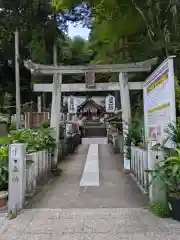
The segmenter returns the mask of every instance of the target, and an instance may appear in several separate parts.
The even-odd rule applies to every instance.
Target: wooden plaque
[[[86,72],[85,76],[86,88],[95,88],[95,73],[93,72]]]

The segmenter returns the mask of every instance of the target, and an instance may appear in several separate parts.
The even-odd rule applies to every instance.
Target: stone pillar
[[[9,178],[8,185],[9,183],[8,190],[8,212],[10,217],[16,215],[23,207],[25,199],[26,185],[26,151],[25,144],[19,143],[17,144],[11,144],[9,150]]]
[[[52,127],[55,129],[56,144],[57,144],[56,150],[54,155],[53,164],[53,168],[56,168],[58,163],[58,159],[59,145],[59,129],[61,117],[61,94],[62,78],[62,74],[58,74],[58,77],[56,83],[56,88],[55,103],[54,113],[53,122],[54,120],[53,124],[56,125]]]
[[[67,113],[67,121],[70,121],[70,115],[71,114]]]
[[[123,135],[125,140],[127,135],[128,130],[128,126],[131,121],[131,115],[130,98],[128,82],[128,75],[125,73],[119,73],[119,81],[120,87],[121,105],[122,112],[123,130]],[[130,170],[130,159],[127,159],[126,155],[127,153],[127,148],[128,147],[124,146],[124,169],[126,170]]]
[[[52,92],[52,96],[51,113],[51,122],[50,124],[51,128],[55,128],[56,126],[56,102],[57,90],[57,86],[58,78],[57,80],[57,76],[56,72],[53,76]],[[57,47],[56,43],[54,43],[53,48],[53,64],[56,69],[57,67]]]
[[[56,104],[57,88],[57,76],[55,73],[53,76],[52,92],[52,97],[51,112],[51,120],[50,124],[51,128],[55,128],[56,126]]]
[[[38,113],[41,113],[42,106],[41,105],[41,96],[38,96],[37,101],[38,109]]]
[[[57,85],[57,89],[56,104],[56,132],[57,130],[56,140],[59,141],[59,129],[61,117],[61,99],[62,101],[61,97],[62,93],[61,94],[62,78],[62,74],[58,74]]]

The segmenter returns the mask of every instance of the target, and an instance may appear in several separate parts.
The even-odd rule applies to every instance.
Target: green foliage
[[[167,140],[169,139],[175,143],[178,148],[180,145],[180,118],[179,116],[176,120],[176,124],[172,123],[170,123],[166,129],[165,130],[165,131],[167,134],[168,135]]]
[[[150,210],[156,215],[163,218],[171,216],[170,215],[170,210],[168,204],[160,203],[156,204],[151,204],[150,206]]]
[[[158,46],[159,50],[163,50],[164,49],[166,56],[170,54],[175,54],[178,49],[177,46],[178,41],[180,32],[179,33],[179,28],[180,20],[178,10],[178,2],[174,1],[156,1],[156,3],[153,2],[155,1],[147,1],[143,2],[142,0],[133,0],[133,3],[135,8],[139,13],[146,26],[148,34],[148,36],[154,46],[155,44]]]
[[[53,130],[49,128],[41,128],[34,130],[30,129],[12,130],[9,134],[7,138],[1,138],[0,141],[0,145],[8,148],[9,144],[18,143],[25,143],[26,145],[26,149],[27,153],[29,153],[39,151],[46,149],[53,152],[55,145],[55,141],[54,137]]]
[[[53,149],[55,145],[55,139],[54,139],[52,130],[48,128],[39,128],[41,129],[34,130],[30,129],[26,129],[11,131],[8,139],[10,143],[27,143],[27,152],[31,153],[32,152],[38,151],[46,149],[53,150]]]
[[[42,127],[45,128],[49,128],[50,126],[50,125],[49,121],[45,121],[42,123]]]
[[[173,193],[175,197],[176,196],[179,197],[180,189],[180,149],[175,149],[175,153],[166,159],[162,161],[158,161],[155,165],[155,166],[154,170],[148,171],[150,172],[152,176],[152,180],[150,184],[152,184],[155,180],[161,182],[166,186],[168,193],[169,194]]]
[[[57,43],[57,47],[61,47],[61,49],[59,52],[59,59],[63,59],[63,62],[67,65],[83,65],[89,63],[92,55],[92,52],[89,45],[89,42],[78,36],[76,38],[70,39],[67,38],[66,41],[62,42],[60,39]]]
[[[125,140],[125,144],[128,146],[131,146],[131,144],[135,144],[133,145],[138,146],[142,141],[142,136],[140,126],[140,121],[140,120],[138,119],[134,120],[130,125],[129,123],[127,136]]]
[[[46,46],[45,42],[43,29],[38,29],[34,31],[33,32],[32,39],[30,45],[30,49],[31,57],[34,62],[37,62],[42,64],[46,63],[47,58],[46,57]]]
[[[126,155],[127,159],[131,159],[131,145],[133,145],[141,147],[143,146],[143,141],[142,126],[142,121],[138,118],[136,119],[134,119],[131,124],[128,125],[128,130],[125,139],[125,146],[127,147],[127,151]]]
[[[175,154],[175,150],[172,148],[167,147],[166,145],[169,140],[173,142],[176,146],[178,149],[180,146],[180,118],[178,117],[176,121],[176,124],[173,123],[169,124],[165,130],[165,132],[167,135],[167,136],[162,143],[163,144],[158,143],[153,146],[152,150],[160,152],[163,152],[164,158],[166,159]]]
[[[7,190],[8,184],[8,150],[7,148],[2,146],[1,148],[0,146],[0,191]]]
[[[8,137],[6,138],[1,138],[0,141],[0,191],[3,190],[7,190],[8,184],[8,153],[9,145],[15,143],[25,143],[26,145],[26,149],[27,153],[30,153],[39,151],[43,150],[47,150],[51,153],[53,153],[56,146],[56,144],[53,133],[52,129],[48,128],[39,128],[41,129],[34,130],[30,129],[14,130],[10,132]]]
[[[180,146],[180,120],[179,116],[176,120],[176,124],[174,123],[170,123],[165,130],[165,132],[167,136],[163,141],[162,144],[158,143],[153,146],[152,150],[156,151],[163,152],[164,158],[166,159],[172,155],[175,154],[174,149],[166,147],[166,145],[169,140],[173,142],[176,146],[178,149]]]
[[[122,1],[115,0],[111,1],[107,0],[90,0],[85,2],[91,7],[92,22],[91,27],[90,41],[94,55],[93,63],[114,63],[136,61],[148,59],[154,56],[159,56],[161,60],[166,56],[179,53],[180,48],[179,39],[180,33],[179,29],[180,25],[180,18],[178,1],[164,1],[158,0],[154,2],[153,0],[120,0]],[[53,7],[58,11],[68,11],[72,10],[74,6],[78,6],[81,11],[83,1],[77,0],[52,0]],[[87,21],[88,15],[83,18],[85,24]]]

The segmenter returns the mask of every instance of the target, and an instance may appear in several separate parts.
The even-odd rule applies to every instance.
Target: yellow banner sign
[[[148,94],[153,91],[156,87],[164,83],[168,78],[168,71],[166,72],[161,76],[147,88],[147,92]]]

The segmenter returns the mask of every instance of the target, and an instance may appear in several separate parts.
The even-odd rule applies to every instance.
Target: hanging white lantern
[[[72,114],[76,114],[77,112],[77,107],[76,98],[75,100],[74,96],[70,96],[68,99],[68,113]]]
[[[115,110],[115,97],[111,95],[108,95],[105,100],[105,105],[107,114],[108,113],[113,113]]]

